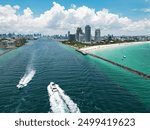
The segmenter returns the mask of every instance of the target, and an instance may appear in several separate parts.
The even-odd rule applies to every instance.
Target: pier
[[[84,51],[84,52],[86,55],[90,55],[91,56],[102,60],[117,66],[124,69],[136,74],[150,80],[150,75],[148,75],[144,73],[134,69],[128,67],[115,62],[100,56],[98,56],[94,54],[87,52]],[[82,52],[83,53],[80,49],[80,54]]]

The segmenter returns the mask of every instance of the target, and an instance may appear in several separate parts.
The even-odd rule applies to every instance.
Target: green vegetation
[[[27,42],[26,38],[18,38],[20,39],[16,39],[15,44],[16,47],[19,47],[25,45],[26,41]]]
[[[123,40],[125,41],[117,40],[110,40],[112,41],[107,40],[103,40],[100,42],[94,43],[94,41],[89,44],[85,43],[83,43],[76,41],[60,41],[64,44],[69,45],[73,47],[78,49],[92,46],[99,45],[103,45],[114,44],[118,43],[122,44],[128,42],[137,42],[133,40]]]
[[[79,48],[78,49],[86,47],[93,46],[92,44],[87,44],[75,41],[62,41],[63,44],[69,45],[75,48]]]

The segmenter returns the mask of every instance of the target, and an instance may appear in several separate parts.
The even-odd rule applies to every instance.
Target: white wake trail
[[[28,84],[32,79],[34,76],[36,72],[34,69],[30,69],[26,71],[26,72],[19,82],[20,83],[16,86],[19,88],[22,88],[28,85]]]
[[[55,84],[55,85],[54,89],[51,83],[49,83],[51,84],[47,87],[49,95],[50,98],[49,98],[51,109],[53,113],[80,113],[80,111],[76,103],[73,102],[69,96],[65,95],[64,91],[58,86],[60,85]]]

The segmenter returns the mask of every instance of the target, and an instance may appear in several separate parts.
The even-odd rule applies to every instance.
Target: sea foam
[[[22,88],[28,85],[28,84],[32,79],[34,76],[36,72],[34,69],[30,69],[26,71],[24,75],[19,82],[19,84],[17,86],[18,88]]]
[[[58,84],[57,87],[58,92],[54,92],[51,96],[50,91],[51,91],[48,85],[48,87],[47,87],[49,95],[49,99],[52,112],[55,113],[80,113],[80,111],[76,103],[73,102],[69,96],[64,93],[64,89],[63,91],[59,86]]]

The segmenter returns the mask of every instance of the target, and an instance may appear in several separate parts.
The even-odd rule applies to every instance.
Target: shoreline
[[[0,55],[1,56],[5,54],[14,50],[23,46],[27,43],[29,42],[26,42],[20,46],[14,46],[4,47],[0,47],[0,49],[10,49],[1,54]]]
[[[7,51],[3,52],[5,53],[0,54],[1,57],[3,55],[16,49],[17,48],[12,48],[14,49],[11,49]]]
[[[119,43],[115,44],[101,45],[97,45],[89,47],[78,49],[85,52],[91,52],[95,51],[108,49],[122,47],[128,46],[141,44],[145,44],[150,43],[150,41],[143,41],[141,42],[133,42]]]

